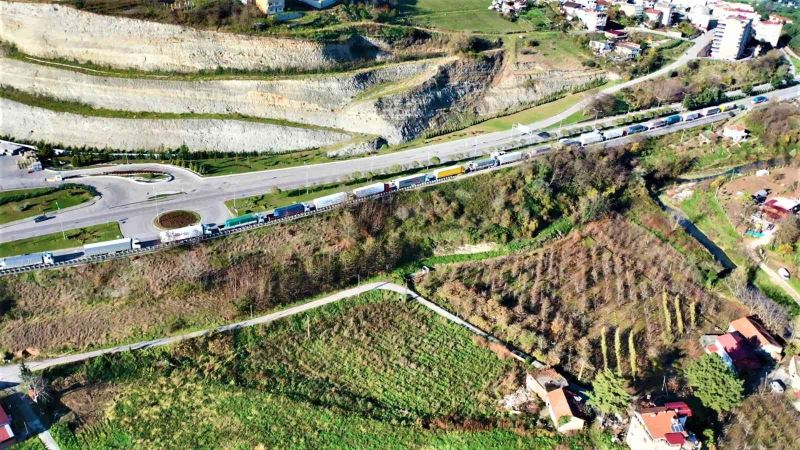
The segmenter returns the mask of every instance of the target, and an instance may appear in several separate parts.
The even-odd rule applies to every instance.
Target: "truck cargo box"
[[[600,132],[595,131],[587,133],[581,134],[579,137],[579,141],[583,146],[595,143],[602,142],[604,139],[603,135]]]
[[[497,160],[494,158],[486,158],[484,159],[477,160],[469,163],[469,167],[471,171],[475,171],[484,169],[495,166],[497,164]]]
[[[635,124],[627,128],[627,134],[633,134],[642,132],[648,130],[648,127],[644,125],[639,124]]]
[[[509,164],[515,162],[522,160],[524,156],[524,152],[516,152],[512,153],[507,153],[496,155],[496,159],[499,165]]]
[[[17,268],[45,264],[53,264],[54,261],[52,253],[43,253],[34,253],[8,257],[0,259],[0,268],[5,269]]]
[[[347,193],[343,192],[333,194],[314,199],[311,203],[317,210],[333,206],[347,202],[348,197]]]
[[[363,198],[378,194],[389,190],[387,185],[383,183],[377,183],[365,186],[353,190],[353,195],[358,198]]]
[[[160,234],[160,238],[163,243],[175,242],[200,237],[204,235],[204,229],[203,225],[192,225],[186,227],[170,230],[162,231]]]
[[[396,179],[392,181],[391,184],[394,189],[400,189],[411,186],[424,183],[427,178],[427,174],[416,174]]]
[[[684,119],[679,115],[673,115],[664,119],[666,125],[672,125],[680,122]]]
[[[602,133],[606,140],[619,138],[620,137],[624,136],[626,133],[626,128],[622,127],[624,128],[617,128],[603,131]]]
[[[140,248],[139,241],[131,238],[123,238],[114,240],[83,245],[83,250],[84,256],[92,256],[110,254]]]
[[[275,208],[273,212],[273,216],[277,219],[288,217],[303,213],[306,211],[305,205],[301,203],[296,203],[291,205]]]
[[[235,228],[240,226],[244,226],[250,224],[259,222],[259,217],[255,214],[246,214],[241,216],[240,216],[229,219],[224,222],[224,228],[227,229]]]
[[[434,179],[440,179],[461,174],[465,171],[463,166],[459,165],[457,166],[452,166],[440,169],[433,171],[432,175],[433,175]]]

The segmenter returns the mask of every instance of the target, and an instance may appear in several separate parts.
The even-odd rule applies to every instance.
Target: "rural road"
[[[797,292],[792,285],[791,285],[782,277],[774,270],[764,263],[760,262],[758,267],[762,270],[768,275],[772,282],[780,286],[784,291],[787,294],[797,303],[800,305],[800,293]]]
[[[76,354],[35,361],[26,362],[26,366],[31,370],[38,371],[57,366],[84,361],[107,354],[129,351],[174,344],[186,340],[268,323],[311,310],[376,289],[394,292],[411,298],[432,311],[448,320],[457,324],[495,343],[504,344],[517,359],[531,361],[537,368],[541,364],[532,357],[514,349],[486,332],[477,328],[453,314],[425,299],[403,286],[388,282],[374,282],[361,285],[321,298],[252,319],[178,335],[118,346]],[[20,379],[19,367],[15,365],[0,366],[0,382],[11,383],[19,383]]]

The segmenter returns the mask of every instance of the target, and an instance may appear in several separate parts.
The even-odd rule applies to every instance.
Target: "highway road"
[[[100,175],[109,168],[84,169],[64,172],[64,176],[82,176],[67,180],[93,185],[101,192],[102,197],[92,205],[63,212],[54,219],[38,223],[30,219],[0,226],[0,243],[39,235],[59,232],[61,228],[68,229],[115,221],[119,222],[124,235],[146,240],[156,238],[157,232],[152,221],[159,212],[176,209],[189,209],[199,212],[204,222],[221,222],[231,216],[224,204],[224,200],[262,194],[275,187],[283,189],[296,188],[311,184],[324,184],[344,180],[355,172],[382,171],[395,167],[425,166],[434,157],[444,162],[483,155],[499,148],[540,144],[544,139],[533,134],[523,136],[518,130],[509,130],[373,156],[327,163],[216,177],[200,177],[189,171],[175,167],[153,164],[124,165],[117,170],[166,170],[175,177],[170,182],[144,183],[121,177]],[[0,189],[11,189],[23,183],[27,186],[48,184],[44,179],[55,174],[48,171],[30,175],[19,170],[21,180],[4,178],[0,184]],[[642,135],[658,135],[708,123],[713,118],[705,118],[699,121],[678,124],[668,128],[650,131]],[[800,96],[800,85],[764,94],[779,101]],[[640,139],[642,134],[613,141],[620,145],[632,139]],[[750,104],[749,98],[729,103],[743,105]],[[0,165],[9,164],[10,158],[0,156]],[[618,116],[597,122],[601,124],[624,117]],[[577,124],[563,129],[579,129],[587,124]],[[166,194],[172,194],[157,201],[150,198]]]

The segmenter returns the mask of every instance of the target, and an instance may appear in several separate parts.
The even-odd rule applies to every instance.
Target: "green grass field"
[[[295,448],[338,449],[473,448],[490,449],[513,448],[550,449],[561,443],[588,443],[588,436],[564,438],[520,422],[518,427],[509,420],[502,426],[497,399],[519,366],[514,359],[503,359],[477,343],[468,331],[395,294],[373,292],[264,326],[170,348],[106,356],[87,363],[80,369],[90,383],[99,382],[114,388],[113,401],[98,412],[103,419],[73,435],[63,422],[55,426],[54,436],[64,450],[83,448]]]
[[[83,228],[66,230],[65,229],[66,241],[61,232],[54,233],[21,240],[0,243],[0,257],[45,251],[50,251],[83,246],[83,244],[115,239],[122,237],[118,223],[114,222],[102,224]],[[59,220],[57,218],[50,220]]]
[[[6,223],[39,215],[43,213],[55,211],[59,208],[64,209],[89,201],[93,198],[92,193],[87,189],[76,186],[63,189],[51,188],[44,188],[6,191],[0,192],[0,224]]]
[[[419,26],[451,31],[467,31],[479,33],[489,33],[493,34],[526,32],[533,31],[549,21],[543,12],[529,12],[513,22],[502,17],[498,12],[487,9],[490,3],[485,0],[466,0],[457,2],[448,0],[400,0],[400,14],[410,19],[412,23]]]

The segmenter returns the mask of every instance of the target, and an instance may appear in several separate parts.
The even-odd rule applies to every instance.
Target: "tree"
[[[716,354],[707,354],[694,362],[686,369],[685,375],[694,393],[704,405],[720,413],[730,411],[743,401],[744,387],[744,381],[739,379],[727,364]]]
[[[610,370],[604,370],[598,374],[592,384],[593,390],[589,395],[589,404],[599,412],[605,414],[619,413],[627,407],[631,400],[631,396],[627,391],[627,381],[620,375]]]
[[[46,403],[50,398],[49,384],[47,382],[43,377],[33,372],[22,362],[19,367],[20,375],[20,388],[31,396],[32,400],[39,403]]]
[[[794,245],[800,238],[800,217],[793,215],[789,215],[778,223],[778,229],[775,234],[775,243],[779,245],[784,244]]]
[[[623,371],[622,367],[623,363],[622,358],[621,329],[620,327],[616,327],[614,336],[615,354],[617,370],[617,373],[621,375]]]
[[[669,309],[668,296],[666,290],[662,292],[662,307],[664,316],[665,330],[665,339],[669,339],[672,333],[671,324],[671,315]]]
[[[631,371],[631,376],[635,379],[637,371],[637,361],[635,343],[635,330],[631,329],[628,335],[628,348]]]
[[[606,335],[607,331],[605,326],[601,330],[601,349],[603,360],[605,370],[608,370],[608,357],[607,346]]]
[[[682,335],[684,331],[683,315],[682,314],[679,295],[674,298],[674,306],[676,317],[676,323],[678,331],[678,335]]]

